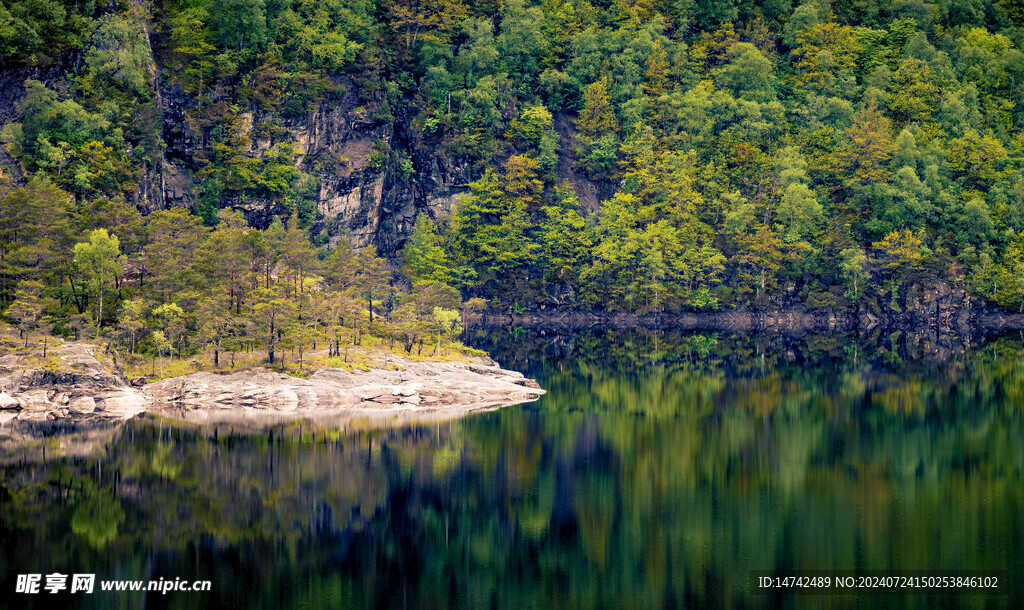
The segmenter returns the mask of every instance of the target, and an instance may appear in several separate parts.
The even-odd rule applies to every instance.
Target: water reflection
[[[481,331],[472,340],[507,366],[534,376],[550,393],[538,402],[449,422],[365,428],[353,423],[334,428],[301,422],[243,431],[191,425],[150,417],[131,421],[88,457],[16,460],[0,468],[0,603],[51,602],[8,595],[17,572],[94,572],[101,578],[212,579],[210,594],[100,593],[61,600],[83,606],[378,607],[632,607],[810,605],[1022,605],[1024,593],[1019,583],[1006,597],[775,599],[747,591],[749,570],[842,569],[969,569],[1022,571],[1024,486],[1024,363],[1020,339],[1009,336],[977,347],[888,335],[868,345],[856,338],[699,335],[644,332],[544,334],[533,331]]]

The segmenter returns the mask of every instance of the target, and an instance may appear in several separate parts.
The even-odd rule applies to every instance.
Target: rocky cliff
[[[136,188],[128,197],[144,214],[160,209],[180,207],[197,210],[203,164],[209,161],[217,127],[209,117],[215,113],[223,124],[225,116],[240,119],[241,129],[234,142],[247,141],[245,155],[259,161],[275,144],[284,143],[291,147],[295,167],[312,178],[312,200],[316,211],[312,234],[326,232],[332,245],[344,237],[356,248],[374,245],[384,254],[393,255],[411,232],[416,216],[423,211],[435,219],[449,212],[474,176],[470,162],[450,156],[439,143],[412,124],[414,108],[383,115],[372,111],[381,104],[380,96],[349,77],[330,76],[331,86],[303,108],[287,110],[239,100],[238,90],[219,86],[201,95],[185,90],[162,49],[166,43],[154,34],[152,46],[147,32],[146,44],[150,51],[150,92],[157,106],[162,155],[140,169]],[[0,67],[0,128],[24,119],[19,107],[26,95],[25,80],[39,80],[61,98],[73,97],[75,67],[82,59],[70,56],[65,63],[45,68]],[[219,199],[219,206],[241,210],[251,225],[266,229],[274,216],[287,215],[281,200],[227,189]],[[0,176],[21,187],[27,179],[19,161],[0,145]]]
[[[245,114],[245,137],[252,139],[248,154],[256,159],[270,149],[272,141],[251,132],[256,122],[269,123],[283,131],[274,139],[290,143],[299,160],[298,167],[315,178],[316,232],[325,230],[334,244],[344,236],[357,248],[373,244],[387,255],[397,250],[411,231],[417,214],[424,212],[435,219],[451,210],[459,195],[466,191],[472,177],[469,163],[448,157],[420,133],[398,122],[387,122],[367,116],[359,86],[349,79],[335,78],[335,88],[309,110],[297,116],[255,109]],[[141,208],[196,207],[196,193],[200,183],[195,174],[197,150],[205,146],[205,135],[192,128],[186,112],[200,102],[166,77],[159,81],[165,155],[158,169],[144,180],[137,198]],[[244,212],[250,224],[265,229],[273,216],[283,213],[280,206],[271,199],[234,197],[225,203]],[[400,166],[399,158],[408,163]]]

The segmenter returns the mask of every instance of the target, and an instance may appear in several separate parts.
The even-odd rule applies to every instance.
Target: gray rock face
[[[15,413],[13,419],[32,421],[56,420],[85,415],[107,419],[126,419],[143,411],[146,399],[116,376],[109,373],[96,359],[93,346],[79,343],[65,345],[60,354],[63,365],[57,370],[20,367],[17,357],[5,356],[0,373],[0,404],[7,413]]]
[[[437,140],[410,121],[416,109],[401,108],[397,118],[375,118],[373,109],[381,103],[381,93],[365,91],[352,79],[332,76],[336,90],[303,112],[264,108],[255,103],[239,112],[251,141],[247,153],[252,158],[261,158],[277,141],[292,144],[299,168],[316,178],[316,229],[326,229],[333,245],[345,237],[357,249],[373,244],[385,257],[395,254],[411,233],[417,213],[425,213],[435,219],[449,212],[474,178],[471,160],[452,157]],[[210,151],[212,136],[196,123],[197,108],[218,104],[237,104],[231,92],[220,86],[197,97],[163,74],[165,58],[149,49],[154,68],[151,81],[165,151],[139,172],[139,184],[129,199],[145,214],[175,206],[196,210],[202,154]],[[60,65],[45,69],[0,69],[0,127],[24,119],[17,107],[24,97],[26,78],[40,80],[56,91],[66,90],[70,65]],[[280,201],[236,196],[220,203],[243,212],[251,225],[264,229],[275,215],[285,214]],[[26,180],[19,163],[0,145],[0,166],[15,186],[23,186]],[[270,123],[278,133],[275,142],[260,136],[255,126]],[[376,149],[378,157],[370,163]]]
[[[466,363],[454,362],[418,362],[399,359],[392,361],[393,369],[374,369],[363,372],[351,372],[340,369],[322,369],[306,380],[260,369],[228,375],[197,373],[147,385],[144,392],[152,401],[148,411],[186,414],[191,411],[202,411],[201,420],[214,420],[220,417],[237,419],[246,415],[275,414],[298,416],[313,416],[327,414],[357,414],[369,416],[408,415],[415,414],[457,416],[476,411],[536,400],[545,392],[534,382],[513,371],[507,371],[488,361]]]
[[[386,256],[397,251],[411,232],[417,214],[424,212],[434,219],[449,212],[472,179],[470,163],[448,158],[437,146],[398,121],[384,123],[369,116],[357,83],[341,77],[335,79],[338,89],[306,113],[298,116],[255,108],[244,114],[250,132],[257,123],[270,123],[287,135],[282,140],[291,142],[300,159],[299,168],[317,178],[317,225],[329,233],[332,246],[345,237],[358,249],[373,244]],[[158,90],[164,126],[165,154],[152,176],[146,175],[135,199],[141,208],[196,207],[195,155],[204,147],[204,134],[193,131],[187,118],[188,110],[199,102],[175,84],[163,83]],[[223,202],[243,212],[251,225],[265,229],[274,215],[283,214],[279,203],[252,197]],[[248,154],[257,159],[271,147],[271,142],[253,136]]]
[[[11,355],[0,358],[0,431],[8,421],[37,422],[125,420],[145,411],[190,420],[256,421],[268,415],[280,418],[330,416],[391,417],[395,415],[451,418],[477,411],[536,400],[544,391],[534,382],[513,371],[504,370],[485,357],[469,362],[419,362],[389,357],[387,368],[356,372],[339,369],[323,369],[304,379],[260,368],[231,374],[195,373],[133,388],[140,381],[134,378],[131,385],[106,370],[96,358],[93,345],[72,342],[56,351],[64,364],[57,371],[19,366],[19,357]]]

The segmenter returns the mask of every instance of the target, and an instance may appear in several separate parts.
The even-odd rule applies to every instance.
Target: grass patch
[[[277,351],[274,366],[269,365],[268,354],[264,349],[249,353],[236,351],[232,367],[232,353],[221,351],[219,355],[219,366],[214,366],[213,351],[210,347],[201,352],[180,358],[161,358],[154,363],[152,358],[138,355],[134,356],[123,355],[125,375],[130,378],[145,377],[151,381],[181,376],[200,371],[226,374],[259,368],[264,368],[302,378],[307,378],[322,368],[335,368],[353,372],[363,372],[378,368],[393,370],[403,370],[402,365],[395,360],[423,362],[467,362],[469,357],[487,355],[482,351],[470,348],[458,342],[444,343],[440,354],[435,353],[435,344],[424,344],[422,352],[418,352],[418,346],[408,354],[399,343],[365,334],[361,345],[341,346],[341,356],[328,356],[327,347],[320,343],[317,350],[308,350],[303,353],[302,364],[300,369],[297,351]]]
[[[49,352],[44,360],[40,352],[39,354],[31,354],[20,357],[19,365],[28,368],[37,368],[52,371],[56,371],[66,368],[64,361],[59,358],[60,357]]]

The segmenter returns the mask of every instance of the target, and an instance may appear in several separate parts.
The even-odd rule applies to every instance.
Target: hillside
[[[79,3],[60,0],[1,0],[0,10],[0,120],[3,124],[0,302],[9,321],[32,333],[46,320],[60,334],[119,332],[127,349],[157,350],[156,331],[179,352],[226,340],[271,351],[299,331],[329,335],[330,316],[308,316],[307,294],[347,295],[332,319],[362,338],[357,319],[375,336],[412,345],[438,330],[435,308],[452,312],[474,296],[503,311],[542,307],[643,312],[800,308],[885,315],[916,304],[937,283],[961,302],[1020,309],[1024,304],[1024,11],[1012,0],[858,2],[698,0],[659,2],[378,0]],[[287,332],[275,320],[275,301],[288,321]]]

